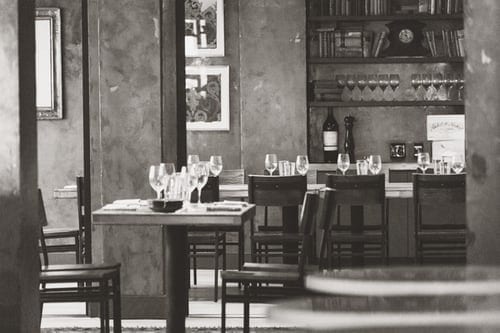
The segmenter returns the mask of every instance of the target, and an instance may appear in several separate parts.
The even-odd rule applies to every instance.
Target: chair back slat
[[[245,173],[244,169],[225,170],[223,169],[219,176],[219,182],[221,185],[238,184],[244,184],[245,180]]]
[[[347,176],[332,174],[328,174],[326,183],[327,187],[331,188],[336,190],[335,198],[337,205],[383,205],[385,200],[385,175],[355,176]]]
[[[43,229],[43,226],[45,226],[48,224],[45,210],[44,205],[42,193],[41,189],[38,189],[38,215],[40,223],[40,245],[42,250],[43,264],[44,265],[49,265],[49,263],[48,252]]]
[[[298,206],[303,202],[307,187],[307,181],[306,177],[298,175],[296,176],[265,176],[249,175],[248,190],[249,202],[257,205],[266,206]]]
[[[303,276],[305,270],[305,266],[308,260],[309,252],[305,249],[309,249],[309,246],[313,232],[314,228],[313,228],[316,217],[318,213],[318,193],[307,192],[304,196],[300,218],[300,224],[303,231],[302,250],[300,254],[298,263],[299,273]]]
[[[320,228],[320,234],[319,261],[320,268],[325,267],[326,254],[328,242],[328,235],[337,207],[335,200],[336,191],[330,188],[325,188],[319,191],[318,215],[317,219],[317,223]]]
[[[413,174],[413,183],[414,199],[418,205],[424,206],[429,205],[433,206],[441,204],[456,204],[465,203],[465,174],[453,175],[435,175]]]
[[[219,177],[214,177],[210,176],[209,178],[208,176],[207,184],[202,188],[201,195],[201,202],[206,203],[219,201],[220,196],[219,183]],[[192,203],[197,202],[198,198],[198,193],[197,189],[192,193],[191,197],[191,201]]]
[[[78,218],[79,227],[80,235],[84,234],[85,228],[85,204],[84,183],[84,177],[78,176],[77,178],[76,176],[77,196]]]

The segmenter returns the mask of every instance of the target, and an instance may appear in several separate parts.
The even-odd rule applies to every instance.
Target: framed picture
[[[62,104],[62,69],[61,46],[61,20],[59,8],[37,8],[35,19],[35,36],[36,50],[35,54],[36,74],[36,100],[37,118],[41,120],[48,119],[63,119]]]
[[[185,53],[186,57],[224,57],[224,0],[185,0]]]
[[[427,118],[427,139],[432,141],[441,140],[465,140],[465,120],[464,115],[428,115]]]
[[[187,130],[196,131],[221,131],[230,129],[229,98],[229,66],[186,66],[186,112]]]

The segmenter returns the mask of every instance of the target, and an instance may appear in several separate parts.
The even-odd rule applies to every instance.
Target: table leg
[[[363,206],[351,206],[351,227],[353,233],[362,233],[364,226],[364,215]],[[353,266],[363,266],[364,262],[364,243],[354,243],[352,246],[352,262]]]
[[[282,224],[284,233],[298,233],[298,206],[286,206],[288,207],[283,207],[282,212]],[[298,254],[298,243],[288,243],[283,245],[284,254]],[[287,264],[297,264],[297,257],[291,256],[284,256],[283,262]]]
[[[165,289],[167,304],[167,333],[180,333],[185,332],[185,318],[187,314],[188,288],[186,277],[186,271],[188,268],[188,256],[186,252],[187,248],[187,226],[164,226],[165,252],[165,258],[166,262],[165,269]]]
[[[244,257],[245,245],[244,228],[244,224],[242,223],[239,229],[238,234],[238,270],[241,270],[243,266],[245,258]]]

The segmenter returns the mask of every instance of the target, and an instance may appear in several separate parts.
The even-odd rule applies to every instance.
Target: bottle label
[[[323,131],[323,150],[326,151],[337,151],[338,149],[338,138],[337,131]]]

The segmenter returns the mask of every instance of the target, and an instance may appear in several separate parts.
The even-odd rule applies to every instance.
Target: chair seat
[[[223,241],[225,237],[225,233],[219,233],[218,232],[217,237],[215,232],[196,232],[192,233],[188,233],[188,243],[190,244],[194,244],[199,245],[197,244],[206,245],[213,245],[216,241],[221,242]]]
[[[283,227],[281,226],[271,226],[259,225],[258,228],[258,232],[278,232],[283,230]]]
[[[276,271],[272,272],[268,271],[222,271],[221,273],[222,279],[228,282],[239,282],[243,283],[248,282],[276,283],[297,282],[300,277],[299,272],[283,271]]]
[[[110,279],[117,274],[119,274],[119,269],[109,268],[111,269],[96,269],[76,270],[54,271],[42,271],[40,274],[40,283],[52,283],[75,282],[81,282],[94,281],[106,279]]]
[[[467,233],[466,230],[458,229],[456,230],[422,230],[417,232],[417,235],[421,241],[448,241],[465,242]]]
[[[264,271],[277,272],[298,271],[298,264],[292,264],[270,263],[262,263],[246,262],[243,266],[243,271]],[[317,265],[308,265],[305,267],[305,271],[310,272],[315,272],[319,269]]]
[[[75,237],[79,236],[79,231],[78,229],[66,228],[44,228],[44,234],[46,239],[54,238]]]
[[[291,233],[271,232],[258,232],[253,235],[252,238],[255,241],[261,243],[273,243],[294,242],[298,242],[303,239],[303,235],[299,233]]]
[[[329,238],[335,243],[354,243],[359,242],[370,243],[370,242],[374,243],[378,243],[382,241],[385,235],[381,232],[365,232],[361,233],[341,232],[333,232]]]
[[[107,264],[104,263],[100,264],[67,264],[49,265],[45,265],[41,266],[41,272],[52,271],[67,271],[90,270],[113,269],[118,269],[120,266],[120,264]]]

